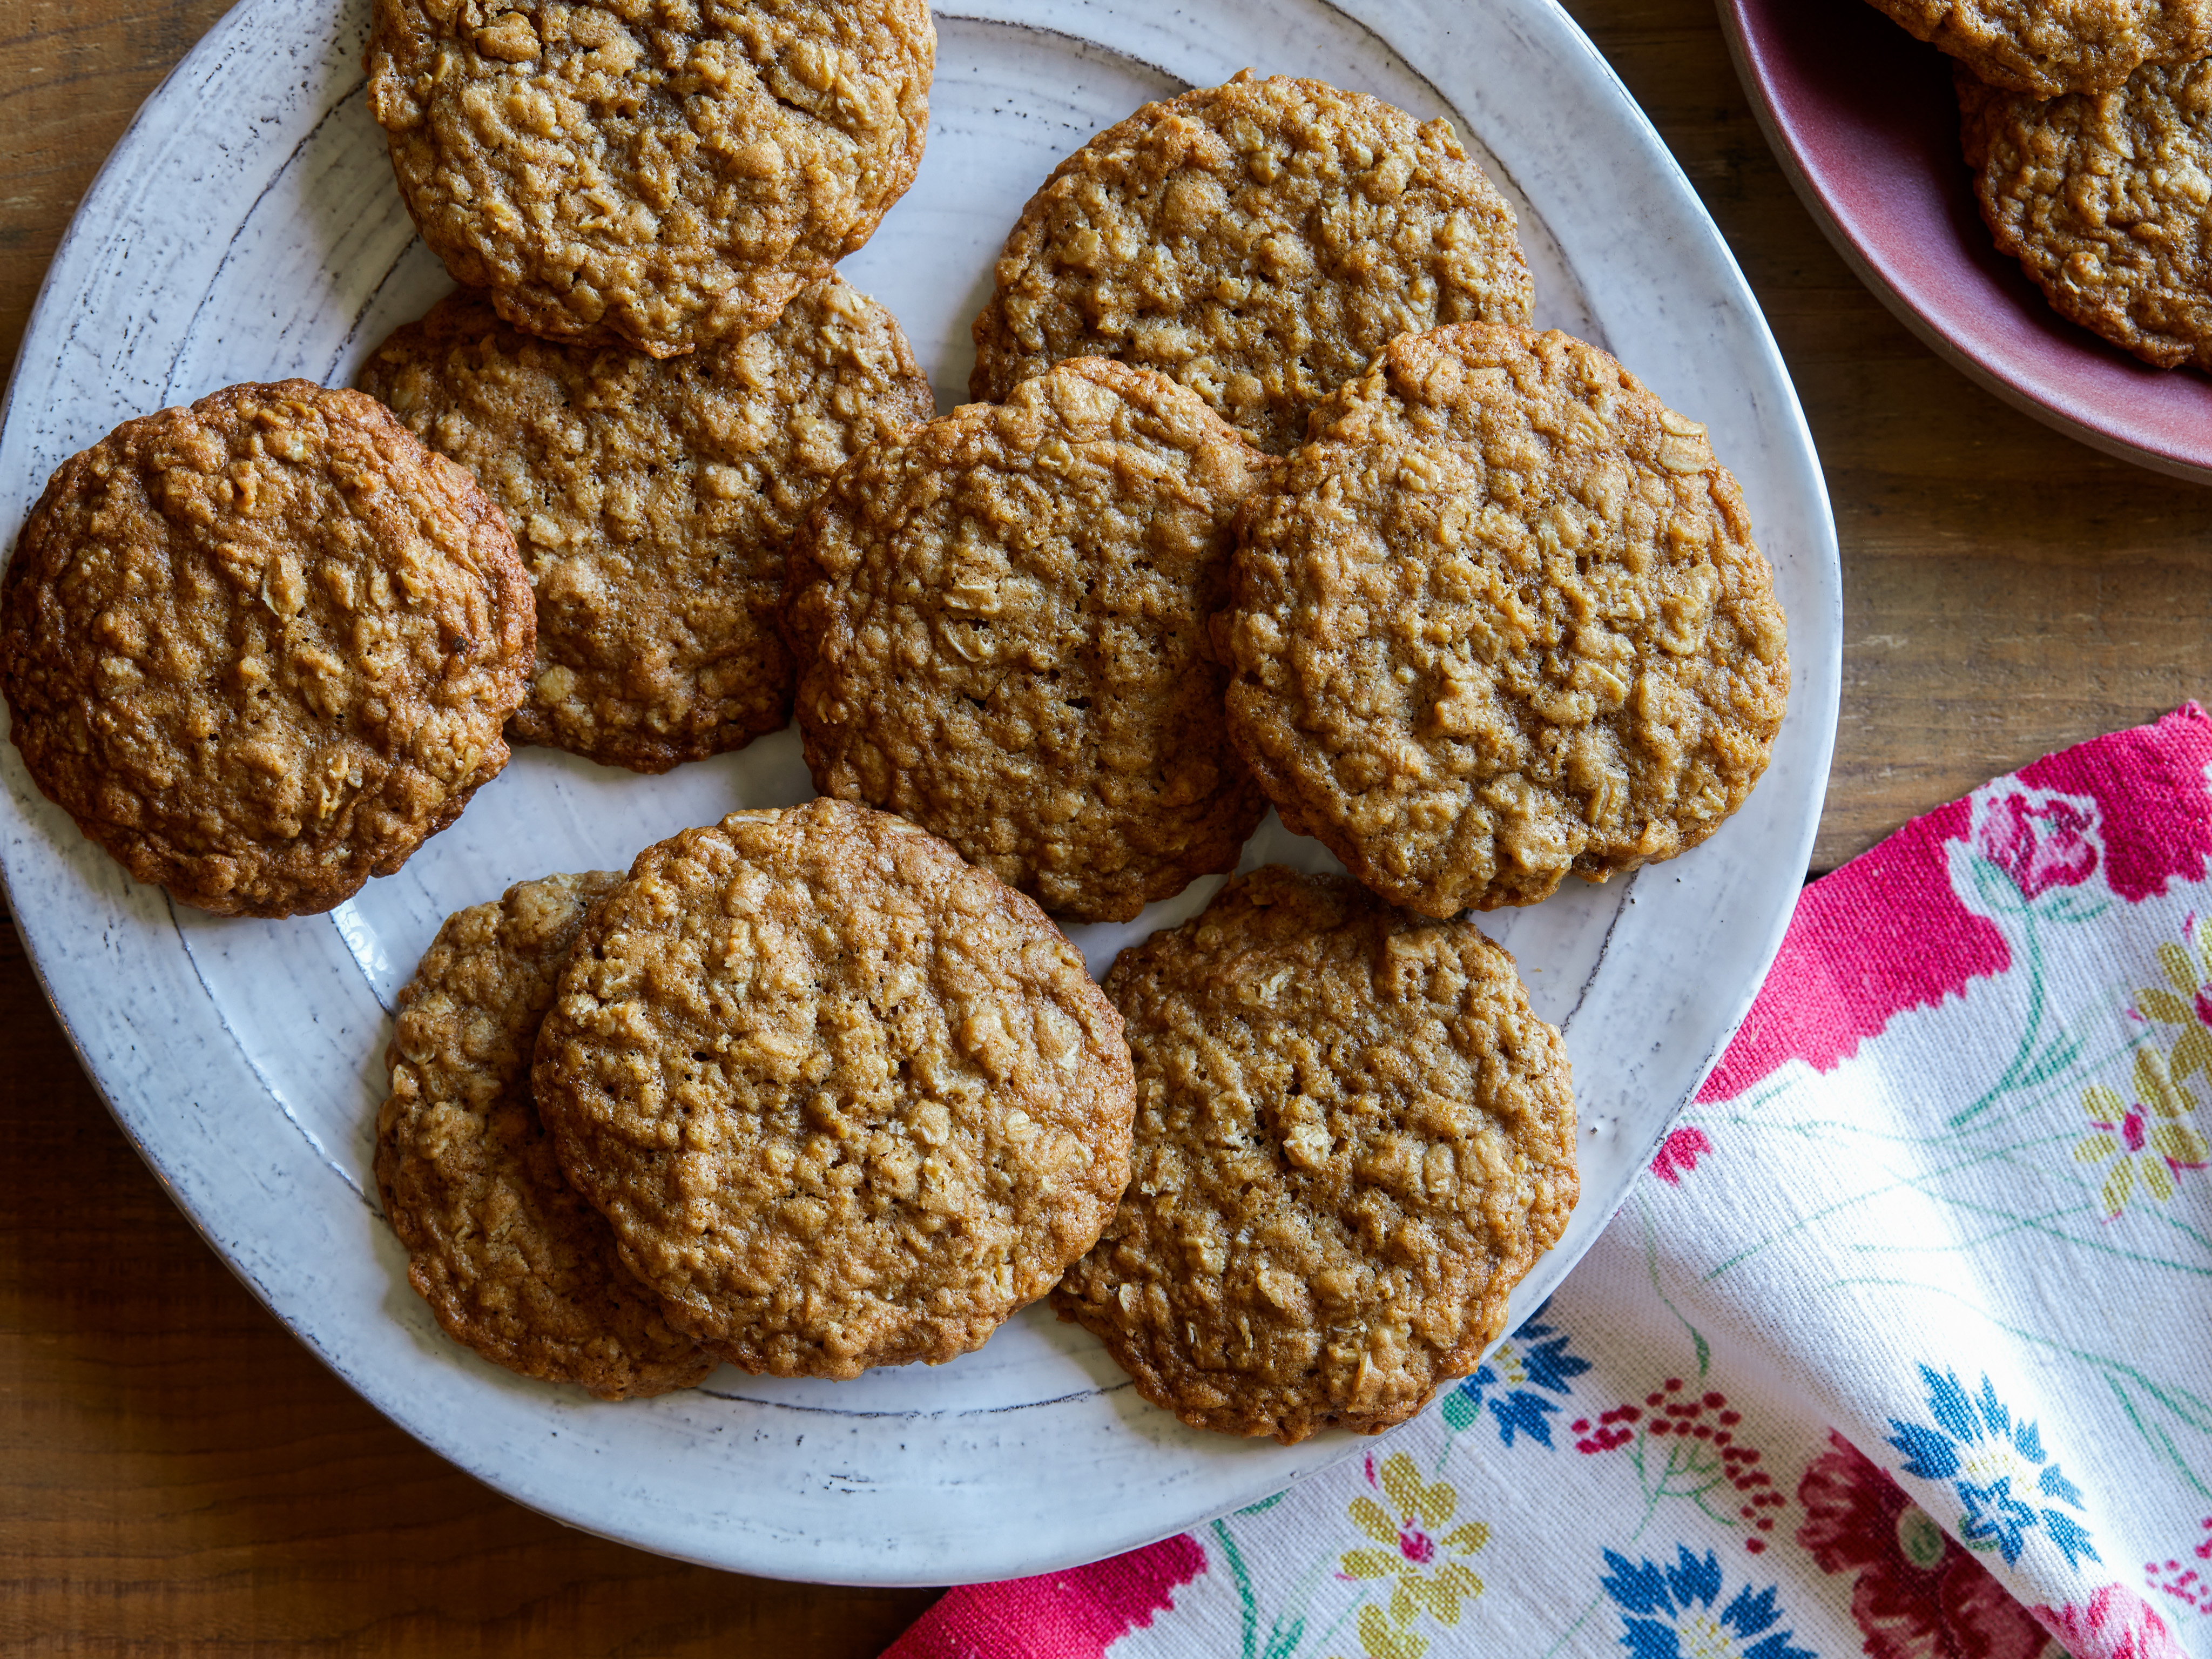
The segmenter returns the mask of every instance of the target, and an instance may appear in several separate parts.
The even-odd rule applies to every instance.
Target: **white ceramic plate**
[[[0,830],[16,922],[83,1062],[152,1168],[246,1284],[350,1385],[422,1442],[515,1499],[580,1527],[655,1551],[752,1574],[915,1586],[1039,1572],[1133,1547],[1261,1497],[1368,1443],[1327,1434],[1293,1449],[1194,1433],[1142,1401],[1092,1338],[1033,1307],[971,1357],[835,1384],[749,1377],[725,1367],[699,1390],[615,1407],[509,1376],[446,1341],[405,1280],[402,1253],[377,1212],[370,1154],[392,998],[446,913],[550,870],[622,866],[645,842],[737,807],[796,802],[812,792],[789,732],[653,781],[532,750],[403,870],[329,915],[277,922],[211,919],[131,882],[38,793],[8,747]],[[1539,1011],[1566,1028],[1583,1114],[1583,1203],[1565,1237],[1515,1296],[1516,1315],[1534,1310],[1593,1238],[1750,1003],[1807,870],[1838,710],[1840,602],[1837,550],[1819,468],[1789,380],[1748,290],[1686,182],[1605,64],[1551,0],[968,0],[969,11],[941,14],[931,134],[917,184],[844,272],[900,315],[947,407],[964,393],[970,319],[988,295],[993,258],[1021,205],[1059,157],[1144,100],[1256,67],[1320,76],[1455,122],[1514,199],[1536,278],[1540,319],[1609,346],[1669,403],[1705,420],[1741,483],[1790,617],[1795,691],[1772,766],[1745,810],[1700,849],[1631,878],[1484,921],[1522,963]],[[367,0],[248,0],[218,25],[150,100],[86,198],[26,334],[0,437],[0,532],[9,544],[51,469],[127,417],[246,380],[347,380],[368,349],[450,286],[411,232],[362,89]],[[1212,880],[1127,927],[1078,930],[1095,969],[1122,944],[1201,906]],[[1269,821],[1251,849],[1319,868],[1328,856]]]

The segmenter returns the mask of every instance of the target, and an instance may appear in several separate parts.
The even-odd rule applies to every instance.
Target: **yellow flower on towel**
[[[1358,1623],[1363,1646],[1372,1659],[1418,1659],[1428,1644],[1409,1627],[1422,1612],[1446,1625],[1457,1624],[1463,1602],[1482,1593],[1482,1582],[1464,1560],[1486,1544],[1489,1529],[1479,1522],[1449,1527],[1459,1502],[1455,1488],[1446,1480],[1425,1481],[1411,1457],[1399,1452],[1379,1463],[1371,1454],[1364,1462],[1370,1492],[1356,1497],[1348,1507],[1349,1517],[1378,1547],[1355,1547],[1341,1556],[1341,1576],[1349,1580],[1388,1580],[1391,1585],[1389,1602],[1364,1607]]]
[[[2212,944],[2201,921],[2192,918],[2181,940],[2163,943],[2157,953],[2168,986],[2145,988],[2136,992],[2135,1010],[2146,1019],[2182,1028],[2171,1054],[2171,1075],[2184,1081],[2198,1071],[2212,1079]]]
[[[2158,1050],[2148,1048],[2136,1050],[2133,1082],[2136,1100],[2130,1101],[2100,1084],[2083,1091],[2082,1103],[2094,1131],[2076,1144],[2074,1155],[2080,1163],[2106,1165],[2101,1196],[2107,1220],[2118,1217],[2138,1194],[2164,1203],[2174,1196],[2178,1179],[2185,1171],[2204,1169],[2212,1154],[2203,1133],[2181,1118],[2196,1110],[2196,1100],[2175,1079],[2175,1069]]]

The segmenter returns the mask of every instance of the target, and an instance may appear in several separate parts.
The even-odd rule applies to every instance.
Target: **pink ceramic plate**
[[[1863,0],[1719,0],[1720,15],[1756,113],[1798,193],[1847,262],[1910,329],[1966,375],[2026,413],[2106,453],[2192,481],[2212,482],[2212,380],[2193,370],[2160,370],[2134,358],[2056,313],[2015,262],[1998,254],[1979,213],[1960,149],[1948,58],[1911,36]]]

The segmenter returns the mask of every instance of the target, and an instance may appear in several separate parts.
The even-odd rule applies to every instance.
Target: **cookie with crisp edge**
[[[871,1366],[946,1360],[979,1346],[1012,1311],[1041,1296],[1097,1237],[1127,1181],[1132,1097],[1120,1021],[1072,947],[1035,906],[915,824],[820,797],[801,807],[738,813],[645,850],[580,937],[535,1051],[535,1093],[567,1174],[613,1224],[624,1266],[660,1295],[672,1322],[749,1371],[848,1378]]]
[[[1200,917],[1121,952],[1106,980],[1133,1052],[1138,1105],[1131,1184],[1102,1237],[1053,1292],[1054,1309],[1097,1334],[1146,1398],[1195,1427],[1295,1443],[1328,1427],[1373,1434],[1415,1415],[1441,1384],[1468,1373],[1505,1327],[1508,1293],[1562,1232],[1578,1194],[1570,1066],[1559,1033],[1533,1014],[1510,957],[1468,922],[1435,922],[1391,908],[1347,880],[1266,867],[1231,882]]]
[[[1999,250],[2019,261],[2055,311],[2156,367],[2212,368],[2212,249],[2208,249],[2203,179],[2212,172],[2212,59],[2173,66],[2144,65],[2115,90],[2040,99],[1989,88],[1962,72],[1956,76],[1965,157],[1975,172],[1976,197]]]
[[[2045,99],[2069,92],[2100,92],[2117,88],[2142,64],[2192,63],[2212,47],[2212,6],[2204,0],[2111,0],[2103,5],[2055,4],[2050,0],[1871,0],[1871,3],[1912,34],[1955,58],[1964,70],[1991,86]]]
[[[834,275],[802,290],[769,328],[665,362],[622,346],[580,347],[540,340],[504,324],[484,297],[463,290],[387,339],[363,366],[357,384],[390,405],[431,447],[468,466],[505,509],[536,590],[538,656],[529,695],[509,724],[509,737],[649,773],[738,747],[788,721],[793,666],[775,629],[789,540],[840,465],[933,413],[933,396],[892,315]]]
[[[1125,920],[1201,874],[1232,869],[1266,803],[1224,733],[1218,709],[1227,673],[1207,654],[1206,617],[1226,602],[1234,514],[1271,461],[1193,393],[1153,372],[1103,359],[1078,359],[1014,388],[1004,404],[969,404],[860,458],[839,476],[793,554],[786,627],[801,667],[797,712],[810,767],[822,792],[902,813],[1056,913],[1083,921]]]
[[[296,380],[228,387],[192,404],[131,420],[58,469],[23,526],[0,590],[0,678],[12,715],[10,735],[37,785],[135,877],[216,914],[281,916],[330,909],[447,825],[509,757],[500,730],[526,688],[535,633],[528,586],[503,516],[465,470],[428,450],[374,399]]]
[[[697,1384],[715,1365],[712,1356],[668,1327],[658,1300],[621,1267],[607,1222],[568,1185],[532,1102],[529,1075],[536,1035],[573,942],[592,906],[621,882],[619,872],[552,876],[511,887],[500,901],[468,908],[447,918],[399,999],[387,1058],[392,1089],[379,1113],[375,1174],[386,1216],[409,1253],[409,1279],[452,1338],[495,1364],[528,1377],[580,1385],[604,1400],[644,1397]]]
[[[402,198],[426,241],[460,283],[489,290],[504,317],[531,332],[565,340],[624,341],[660,357],[768,325],[797,290],[864,244],[915,174],[926,137],[935,32],[925,0],[713,0],[709,4],[548,3],[533,0],[375,0],[366,52],[370,108],[386,135]]]
[[[1227,699],[1231,733],[1290,826],[1321,838],[1360,879],[1392,902],[1433,916],[1540,901],[1569,873],[1595,882],[1695,847],[1739,807],[1764,769],[1784,710],[1789,681],[1784,620],[1735,480],[1713,456],[1703,427],[1667,408],[1606,353],[1561,334],[1470,324],[1401,338],[1315,415],[1313,441],[1249,505],[1237,556],[1234,605],[1218,623],[1218,647],[1237,670]]]
[[[1001,401],[1018,383],[1063,359],[1103,355],[1155,369],[1193,389],[1272,453],[1285,453],[1304,438],[1310,410],[1399,333],[1463,320],[1528,321],[1533,291],[1511,209],[1442,118],[1424,123],[1375,97],[1294,77],[1256,78],[1249,69],[1228,83],[1144,106],[1065,159],[1024,209],[996,264],[994,295],[972,325],[977,356],[969,390],[979,401]]]

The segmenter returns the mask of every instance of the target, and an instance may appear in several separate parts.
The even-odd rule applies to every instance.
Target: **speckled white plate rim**
[[[562,1522],[678,1558],[757,1574],[848,1583],[928,1584],[1042,1571],[1144,1543],[1253,1499],[1370,1443],[1333,1436],[1289,1450],[1195,1435],[1133,1399],[1125,1383],[1094,1384],[1082,1398],[1115,1415],[1137,1480],[1117,1486],[1097,1468],[1063,1468],[1053,1435],[1024,1437],[1066,1403],[1052,1397],[979,1411],[853,1410],[728,1396],[732,1420],[672,1425],[683,1467],[626,1467],[605,1413],[648,1413],[662,1404],[611,1407],[505,1376],[424,1333],[392,1243],[354,1170],[296,1116],[297,1135],[269,1135],[269,1110],[290,1114],[229,1023],[253,1011],[221,1004],[185,939],[210,939],[209,924],[130,882],[31,787],[11,747],[1,759],[0,860],[32,961],[88,1073],[149,1167],[244,1284],[343,1379],[410,1432],[501,1492]],[[1606,963],[1638,884],[1666,912],[1729,912],[1707,930],[1727,947],[1713,982],[1634,1036],[1656,1058],[1627,1069],[1629,1093],[1584,1103],[1620,1135],[1566,1237],[1514,1298],[1523,1316],[1547,1295],[1597,1231],[1740,1020],[1781,939],[1818,824],[1840,687],[1840,581],[1834,534],[1818,463],[1785,369],[1738,270],[1683,175],[1609,68],[1552,0],[1499,0],[1483,9],[1370,1],[1350,8],[1308,3],[1317,31],[1338,18],[1427,67],[1413,76],[1489,147],[1504,178],[1564,242],[1589,304],[1579,330],[1610,345],[1662,396],[1709,421],[1722,456],[1735,463],[1790,608],[1794,695],[1773,767],[1743,814],[1696,854],[1625,884],[1571,1008],[1611,1030],[1636,1029]],[[155,406],[125,353],[66,419],[40,373],[56,371],[87,320],[132,328],[131,317],[83,317],[77,300],[114,250],[113,208],[193,127],[195,90],[258,38],[270,76],[315,55],[303,0],[251,0],[217,24],[147,102],[88,194],[41,287],[0,424],[1,528],[9,543],[50,467],[125,415]],[[942,1433],[915,1492],[967,1502],[965,1528],[917,1523],[867,1537],[843,1528],[811,1489],[793,1498],[799,1516],[779,1523],[774,1490],[744,1490],[752,1464],[717,1438],[747,1414],[795,1412],[830,1420],[823,1480],[849,1505],[871,1495],[869,1464],[838,1472],[836,1432],[882,1461],[884,1420]],[[1011,26],[1070,42],[1119,40],[1101,50],[1174,78],[1194,58],[1218,69],[1219,44],[1185,40],[1208,24],[1139,0],[1038,0],[965,7],[940,25]],[[1468,96],[1453,52],[1542,69],[1540,119]],[[1036,1487],[1055,1488],[1057,1528],[1018,1512]],[[699,1498],[700,1459],[733,1487],[728,1504]],[[1261,69],[1330,75],[1330,64],[1262,61]],[[362,1062],[382,1048],[382,1031],[360,1034]],[[896,216],[869,251],[887,258]]]

